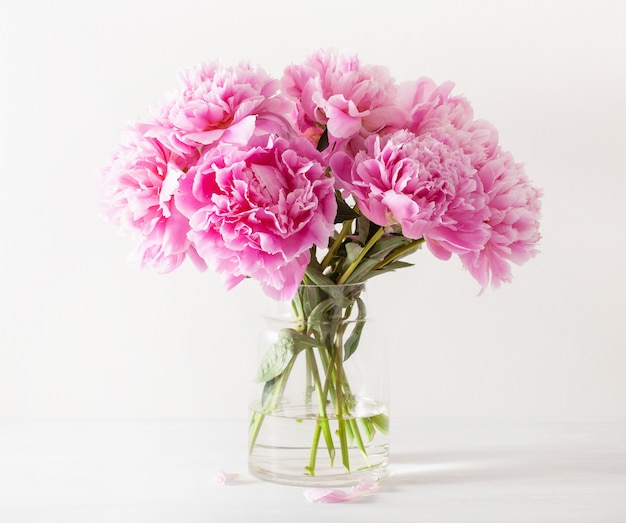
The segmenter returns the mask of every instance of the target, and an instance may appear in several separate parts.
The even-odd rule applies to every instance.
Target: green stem
[[[249,437],[249,454],[251,454],[253,450],[262,424],[267,413],[272,413],[277,407],[283,395],[289,375],[297,358],[293,357],[286,368],[278,378],[270,397],[269,406],[261,405],[263,412],[254,412],[251,418],[251,425]]]
[[[351,434],[358,448],[365,458],[367,463],[368,458],[359,427],[355,420],[350,418],[351,414],[349,410],[348,400],[352,395],[343,364],[343,337],[345,333],[346,322],[350,314],[351,306],[348,306],[343,318],[335,329],[333,336],[335,342],[331,358],[325,349],[320,349],[320,359],[327,370],[325,382],[320,401],[325,401],[329,394],[336,410],[337,420],[337,435],[339,439],[343,465],[350,471],[349,444],[348,439]],[[315,457],[317,453],[317,447],[315,443],[319,441],[319,435],[317,429],[314,435],[314,444],[316,448],[312,449],[308,470],[313,470]],[[369,431],[367,438],[371,439]]]
[[[255,444],[263,422],[266,414],[257,411],[253,411],[251,416],[249,433],[249,443],[248,452],[250,456],[254,449]]]
[[[346,469],[350,471],[350,463],[347,436],[347,431],[345,415],[345,397],[343,393],[343,382],[344,378],[343,361],[343,336],[346,325],[342,322],[337,329],[336,333],[333,360],[334,365],[336,370],[335,375],[336,411],[338,427],[338,438],[339,436],[343,464]],[[332,367],[328,372],[332,375]]]
[[[337,403],[336,407],[337,413],[337,417],[339,418],[343,417],[344,405],[344,397],[342,391],[342,384],[344,376],[343,367],[343,334],[345,329],[342,323],[337,330],[336,337],[336,341],[333,358],[336,369],[335,378],[335,391],[337,395]]]
[[[332,379],[325,378],[324,386],[323,393],[326,399],[330,395],[330,400],[334,406],[336,403],[336,395]],[[326,349],[322,347],[319,351],[321,361],[324,369],[326,369],[327,376],[332,369],[331,358],[329,357]],[[334,377],[334,371],[332,371],[333,375]]]
[[[331,387],[334,391],[333,376],[334,374],[332,370],[335,364],[335,354],[328,360],[328,364],[326,366],[327,371],[322,392],[322,397],[327,398]],[[332,392],[330,396],[334,396],[334,400],[335,404],[338,401],[336,397],[336,389],[333,394]],[[324,350],[323,348],[320,350]]]
[[[315,427],[311,449],[308,466],[305,468],[311,476],[315,476],[315,469],[317,456],[317,452],[319,445],[319,440],[322,428],[320,423],[318,422]]]
[[[350,471],[350,462],[348,448],[347,439],[346,420],[342,418],[338,418],[338,435],[340,440],[340,444],[342,456],[342,463],[347,470]]]
[[[369,251],[382,236],[384,233],[384,227],[380,227],[376,232],[370,239],[366,244],[355,260],[350,264],[346,270],[337,281],[338,285],[344,284],[360,263]]]
[[[324,257],[321,263],[321,269],[322,271],[328,267],[333,257],[341,245],[346,236],[350,233],[352,226],[352,220],[344,221],[342,228],[340,232],[333,242],[327,253]]]
[[[334,462],[335,451],[326,408],[326,397],[323,393],[319,372],[313,351],[313,349],[307,349],[307,362],[311,370],[316,389],[318,394],[319,414],[314,435],[308,469],[312,477],[315,472],[315,463],[319,441],[320,431],[323,432],[332,467]]]

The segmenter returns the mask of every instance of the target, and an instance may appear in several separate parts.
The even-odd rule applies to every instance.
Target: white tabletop
[[[246,468],[246,421],[166,422],[0,422],[0,522],[5,523],[100,523],[288,522],[293,523],[347,521],[390,523],[411,522],[503,522],[626,523],[626,421],[475,420],[471,419],[395,419],[392,426],[392,472],[376,494],[350,502],[330,505],[311,504],[302,496],[305,489],[262,482],[249,475]],[[241,473],[236,481],[219,487],[212,479],[219,469]]]

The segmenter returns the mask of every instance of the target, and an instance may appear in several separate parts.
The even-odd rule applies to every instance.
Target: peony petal
[[[226,130],[221,139],[222,142],[233,143],[233,144],[244,145],[248,142],[255,129],[256,121],[256,115],[251,115],[244,118],[237,123],[232,125]]]
[[[193,145],[199,144],[204,145],[210,145],[214,143],[220,139],[224,133],[224,129],[212,129],[214,130],[195,132],[190,132],[182,135],[182,142]]]
[[[363,480],[360,484],[347,491],[339,489],[321,488],[312,488],[305,490],[303,494],[307,500],[312,503],[334,503],[350,501],[373,493],[378,490],[378,482]]]
[[[351,116],[338,109],[333,108],[327,110],[329,117],[327,127],[330,135],[339,138],[349,138],[357,134],[361,126],[361,118]]]
[[[375,133],[389,126],[398,129],[402,128],[410,118],[408,112],[401,108],[393,106],[389,106],[387,107],[382,107],[372,110],[368,116],[363,119],[363,127],[371,133]]]
[[[307,500],[312,503],[333,503],[347,501],[349,500],[349,494],[344,491],[336,489],[313,488],[305,490],[304,495]]]
[[[330,167],[338,182],[345,180],[346,182],[350,182],[350,178],[352,167],[354,163],[354,158],[342,151],[339,151],[330,157]]]
[[[221,469],[214,475],[213,480],[214,484],[219,485],[225,485],[232,482],[239,477],[239,473],[228,473]]]

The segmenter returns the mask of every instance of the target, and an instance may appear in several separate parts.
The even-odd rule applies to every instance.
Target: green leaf
[[[336,193],[337,211],[334,221],[335,224],[340,223],[358,218],[359,214],[351,207]]]
[[[362,245],[366,244],[370,234],[371,224],[370,220],[365,217],[361,215],[357,220],[357,228],[358,240]]]
[[[307,267],[305,272],[306,276],[310,279],[313,284],[320,286],[332,286],[336,284],[328,276],[323,275],[318,265],[314,266],[311,262]]]
[[[403,247],[414,241],[403,236],[393,235],[383,237],[377,241],[368,254],[369,257],[375,258],[381,261],[390,253],[398,248]]]
[[[318,346],[318,343],[312,338],[303,335],[292,329],[280,329],[278,338],[273,344],[264,356],[261,362],[259,370],[255,379],[258,382],[268,382],[283,373],[291,361],[299,352],[305,348]]]
[[[357,298],[358,313],[357,320],[351,334],[346,341],[344,345],[344,361],[346,361],[356,350],[360,341],[361,335],[366,322],[367,313],[365,303],[361,298]]]
[[[388,415],[384,414],[378,414],[380,415],[373,416],[369,418],[378,429],[381,433],[388,434],[389,430],[389,419]]]
[[[349,302],[338,287],[337,284],[328,277],[322,274],[320,270],[309,265],[306,270],[306,276],[310,279],[312,283],[318,286],[323,286],[324,291],[335,300],[335,304],[339,307],[346,307]]]
[[[308,317],[308,321],[309,325],[324,322],[331,320],[336,320],[341,317],[337,314],[330,316],[328,313],[334,308],[336,303],[334,299],[330,298],[321,302],[314,307],[312,311]],[[337,308],[337,312],[339,311]]]
[[[318,141],[317,148],[317,150],[321,152],[323,151],[329,146],[328,131],[329,130],[325,129],[324,130]]]
[[[266,408],[268,400],[272,398],[276,384],[276,378],[273,378],[265,382],[262,394],[262,406]]]
[[[370,418],[361,418],[360,421],[363,427],[367,441],[367,442],[371,442],[376,434],[376,430],[373,423]]]
[[[353,283],[362,282],[369,278],[372,275],[368,274],[379,264],[378,260],[366,257],[366,258],[362,260],[358,266],[345,282],[347,284]]]
[[[345,244],[346,258],[344,264],[344,269],[354,262],[363,250],[363,246],[357,243],[353,242],[349,242]]]
[[[300,298],[301,302],[301,309],[305,318],[310,315],[321,298],[321,293],[318,287],[312,286],[308,286],[299,288],[297,293]]]
[[[354,420],[350,420],[345,426],[346,430],[346,436],[348,447],[351,447],[354,441],[354,435],[352,431],[352,426],[351,421],[353,421]]]
[[[390,263],[384,266],[382,270],[387,271],[391,271],[403,268],[411,267],[415,265],[412,263],[401,261],[398,260]]]
[[[356,444],[369,467],[369,457],[364,445],[358,426],[357,421],[353,418],[349,420],[349,425],[353,426],[352,427],[352,431],[356,442]]]

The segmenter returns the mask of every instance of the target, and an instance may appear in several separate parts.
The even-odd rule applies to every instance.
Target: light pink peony
[[[399,103],[410,115],[408,129],[419,135],[436,131],[443,131],[452,136],[457,145],[469,158],[485,194],[489,217],[485,221],[488,231],[488,237],[483,249],[467,252],[458,252],[464,265],[484,289],[490,282],[493,287],[512,280],[510,262],[521,264],[537,253],[536,246],[540,238],[538,230],[539,225],[541,192],[532,186],[519,165],[515,163],[510,153],[502,151],[498,143],[498,133],[490,123],[483,120],[474,120],[471,105],[464,97],[451,95],[453,84],[448,82],[438,86],[430,79],[422,78],[414,82],[403,84],[399,87]],[[443,258],[449,246],[440,243],[440,238],[431,235],[426,237],[429,246],[436,255]]]
[[[173,154],[155,139],[145,137],[134,128],[128,128],[123,136],[123,141],[114,153],[111,164],[104,170],[104,206],[107,217],[119,226],[123,232],[140,241],[134,259],[143,267],[150,267],[160,272],[168,272],[178,267],[184,260],[189,255],[201,270],[207,267],[198,257],[193,246],[186,236],[189,229],[188,221],[176,207],[174,194],[176,193],[184,165],[181,158]]]
[[[496,153],[498,145],[498,134],[496,130],[489,122],[482,120],[474,120],[473,111],[469,101],[464,96],[452,96],[453,82],[446,82],[438,86],[430,78],[421,78],[414,82],[407,82],[400,85],[398,89],[398,104],[410,115],[406,128],[417,135],[435,131],[444,131],[453,136],[457,144],[469,156],[473,167],[479,169],[491,157]]]
[[[197,164],[192,167],[181,182],[181,210],[189,217],[192,230],[189,235],[200,255],[214,270],[223,274],[229,289],[248,276],[260,281],[266,293],[276,299],[285,300],[293,297],[301,281],[310,258],[309,250],[314,244],[325,248],[334,228],[334,219],[336,212],[333,179],[326,176],[320,155],[306,139],[271,139],[244,147],[228,144],[206,149]]]
[[[496,288],[503,282],[508,282],[512,280],[510,262],[520,265],[530,259],[538,252],[536,246],[540,239],[539,224],[542,192],[531,185],[521,166],[515,163],[509,152],[502,152],[484,165],[478,173],[488,198],[490,213],[487,223],[490,229],[490,236],[484,248],[479,251],[460,255],[463,264],[484,288],[490,283]]]
[[[453,253],[464,253],[482,249],[489,235],[484,221],[489,215],[481,182],[467,155],[458,147],[452,137],[441,132],[417,136],[407,131],[399,131],[383,137],[371,136],[365,141],[366,149],[358,153],[353,162],[348,154],[340,153],[333,157],[331,165],[345,194],[353,194],[362,213],[371,221],[382,226],[401,224],[403,236],[414,239],[425,238],[433,253],[446,260]]]
[[[287,66],[281,84],[284,92],[295,99],[297,108],[296,118],[298,127],[302,133],[319,137],[326,127],[331,144],[342,143],[358,135],[366,136],[380,131],[389,126],[401,127],[407,118],[406,112],[395,105],[396,86],[387,69],[379,66],[362,66],[357,56],[344,52],[318,50],[302,64]]]
[[[204,146],[220,143],[246,144],[252,136],[276,133],[283,134],[291,132],[291,123],[286,116],[293,109],[293,103],[278,92],[279,82],[267,74],[262,68],[243,63],[228,68],[222,67],[217,61],[184,70],[182,74],[182,88],[161,105],[156,107],[154,120],[143,125],[142,130],[149,136],[155,137],[182,155],[193,154]]]

